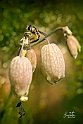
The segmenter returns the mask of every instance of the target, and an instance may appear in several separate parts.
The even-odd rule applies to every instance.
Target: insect
[[[41,34],[45,36],[47,34],[37,29],[35,26],[30,25],[28,26],[27,26],[26,30],[28,31],[24,33],[25,37],[28,36],[29,36],[31,44],[33,42],[34,42],[38,41],[40,38],[40,34]]]
[[[27,26],[26,30],[28,31],[24,32],[24,36],[27,37],[28,37],[28,38],[31,43],[34,42],[38,41],[40,37],[40,35],[39,30],[35,27],[30,25],[28,26]]]
[[[34,42],[37,42],[40,39],[40,34],[44,35],[44,37],[46,36],[46,33],[45,33],[37,29],[35,26],[30,25],[26,27],[26,31],[24,32],[24,37],[20,40],[20,47],[18,51],[18,54],[17,55],[19,55],[22,46],[23,45],[23,50],[25,50],[26,51],[28,48],[30,48],[30,44]],[[24,44],[24,45],[23,45]]]

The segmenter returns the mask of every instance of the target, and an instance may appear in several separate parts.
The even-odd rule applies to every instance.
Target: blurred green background
[[[18,45],[17,45],[22,37],[26,27],[26,25],[32,24],[42,31],[48,33],[50,32],[57,27],[62,26],[69,26],[69,27],[78,40],[81,45],[82,49],[83,49],[82,38],[83,40],[83,5],[82,1],[74,0],[68,0],[70,1],[62,0],[40,0],[42,1],[34,0],[1,0],[0,3],[0,124],[47,124],[82,124],[83,122],[83,68],[83,50],[81,52],[78,56],[76,60],[73,59],[68,50],[62,33],[61,32],[57,32],[57,34],[54,34],[48,39],[55,43],[59,42],[59,44],[58,44],[62,51],[64,55],[66,66],[66,77],[60,81],[59,82],[59,83],[55,85],[51,85],[46,81],[41,72],[40,57],[40,52],[41,46],[44,44],[39,44],[32,48],[36,50],[36,52],[38,60],[37,67],[37,68],[33,76],[33,80],[30,89],[29,95],[29,99],[28,101],[23,103],[23,106],[26,112],[25,116],[22,117],[24,118],[19,119],[18,116],[18,110],[16,107],[16,103],[18,102],[15,96],[9,97],[10,92],[11,88],[8,75],[9,63],[10,65],[11,59],[15,56],[16,56],[18,49]],[[75,113],[75,118],[64,118],[65,111],[66,112],[71,112],[74,111]]]

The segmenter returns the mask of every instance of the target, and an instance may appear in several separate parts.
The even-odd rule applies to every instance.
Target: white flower
[[[65,64],[62,52],[61,51],[57,45],[53,43],[45,45],[44,45],[41,50],[41,58],[42,68],[44,73],[47,78],[47,80],[51,83],[55,83],[62,78],[66,77],[65,76]]]

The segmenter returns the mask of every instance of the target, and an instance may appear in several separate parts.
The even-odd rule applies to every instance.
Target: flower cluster
[[[32,78],[33,74],[35,71],[37,64],[37,57],[35,52],[31,47],[31,43],[35,41],[36,43],[39,39],[38,38],[40,37],[39,33],[43,34],[44,36],[44,40],[46,40],[48,41],[47,45],[44,45],[41,49],[41,65],[42,71],[48,82],[50,82],[52,84],[56,83],[61,79],[65,77],[65,63],[63,55],[61,51],[57,45],[53,43],[50,43],[47,38],[46,33],[44,33],[38,30],[34,27],[31,27],[31,24],[27,29],[28,31],[24,33],[24,37],[21,39],[20,43],[20,47],[18,56],[14,57],[11,62],[10,67],[9,76],[10,74],[10,80],[15,93],[20,100],[23,101],[27,101],[28,99],[28,94],[31,82],[32,82]],[[72,34],[71,30],[66,26],[65,27],[57,28],[57,30],[60,29],[63,31],[64,35],[66,38],[67,45],[69,49],[72,56],[76,59],[78,54],[78,50],[79,52],[81,51],[81,47],[78,41]],[[35,39],[33,38],[35,37]],[[34,34],[34,37],[33,36]]]

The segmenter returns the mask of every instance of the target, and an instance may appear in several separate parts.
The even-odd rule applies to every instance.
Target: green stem
[[[4,104],[3,108],[0,110],[0,122],[1,122],[4,116],[6,111],[11,104],[13,103],[14,97],[12,93],[13,92],[11,92],[8,97],[5,103]]]

